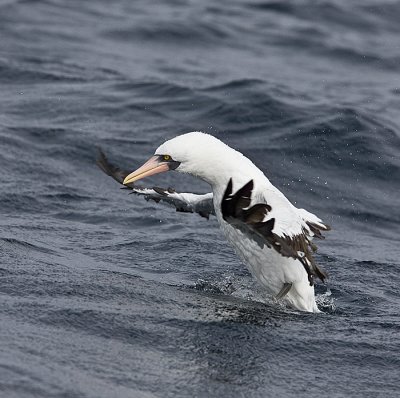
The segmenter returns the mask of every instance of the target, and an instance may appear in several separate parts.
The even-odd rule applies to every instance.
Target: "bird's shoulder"
[[[285,235],[289,236],[305,234],[312,238],[315,234],[319,235],[317,229],[324,231],[330,230],[330,227],[326,224],[316,215],[302,208],[298,208],[292,204],[288,198],[275,186],[268,182],[263,184],[255,185],[253,191],[251,205],[259,203],[263,203],[269,206],[270,208],[263,221],[267,221],[268,219],[275,218],[274,228],[273,232],[281,236]]]

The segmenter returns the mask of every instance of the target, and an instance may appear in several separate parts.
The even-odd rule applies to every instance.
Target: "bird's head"
[[[184,134],[167,141],[157,148],[154,155],[142,166],[135,171],[129,174],[124,180],[124,184],[129,184],[145,177],[171,170],[174,170],[201,178],[211,184],[214,182],[214,176],[221,175],[221,171],[226,170],[226,165],[230,164],[227,158],[231,158],[235,154],[242,155],[211,135],[199,132],[193,132]]]

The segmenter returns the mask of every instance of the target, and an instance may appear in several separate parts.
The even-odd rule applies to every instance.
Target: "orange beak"
[[[167,162],[162,162],[158,156],[152,156],[148,161],[135,171],[126,176],[122,184],[126,185],[132,183],[140,179],[156,174],[170,170],[169,166]]]

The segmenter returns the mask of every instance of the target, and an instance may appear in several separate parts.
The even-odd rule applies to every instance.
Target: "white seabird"
[[[250,160],[215,137],[201,132],[191,132],[174,138],[159,146],[152,157],[142,166],[131,174],[110,164],[102,151],[98,160],[98,164],[104,172],[129,188],[135,193],[157,201],[164,201],[173,204],[178,211],[195,212],[208,218],[211,213],[216,216],[224,234],[253,276],[258,280],[268,293],[279,299],[283,299],[291,306],[298,310],[312,312],[319,312],[315,299],[314,288],[315,276],[324,282],[327,274],[316,265],[312,255],[316,248],[312,241],[313,237],[322,238],[321,231],[327,231],[331,228],[322,222],[317,216],[303,209],[296,208],[268,179]],[[136,180],[172,169],[199,178],[211,185],[212,193],[200,195],[189,193],[178,193],[172,189],[152,188],[144,188],[133,185]]]

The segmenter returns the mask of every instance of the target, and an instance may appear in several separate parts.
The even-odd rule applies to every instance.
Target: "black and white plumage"
[[[312,312],[319,312],[314,295],[314,278],[326,280],[326,273],[317,266],[313,258],[313,253],[316,249],[313,238],[323,239],[321,232],[331,229],[316,216],[303,209],[296,208],[289,201],[248,158],[225,144],[213,136],[199,132],[193,132],[176,137],[162,144],[156,151],[152,158],[136,171],[130,174],[110,164],[103,153],[99,155],[98,164],[102,170],[136,194],[144,196],[147,200],[162,201],[172,204],[179,211],[198,213],[207,218],[211,215],[215,215],[225,236],[252,274],[265,288],[267,292],[278,298],[283,298],[295,309]],[[198,177],[210,184],[212,188],[212,193],[200,195],[189,193],[179,193],[172,189],[146,188],[133,185],[138,179],[169,170],[174,170]]]
[[[178,212],[198,213],[199,215],[208,219],[210,215],[215,215],[212,193],[201,194],[187,193],[182,193],[176,192],[173,188],[147,187],[132,184],[123,184],[124,179],[130,174],[130,172],[123,170],[109,162],[106,156],[102,150],[99,150],[99,154],[96,163],[105,173],[124,186],[124,189],[128,190],[133,194],[144,197],[147,201],[151,200],[157,203],[162,202],[168,203],[175,207]]]

